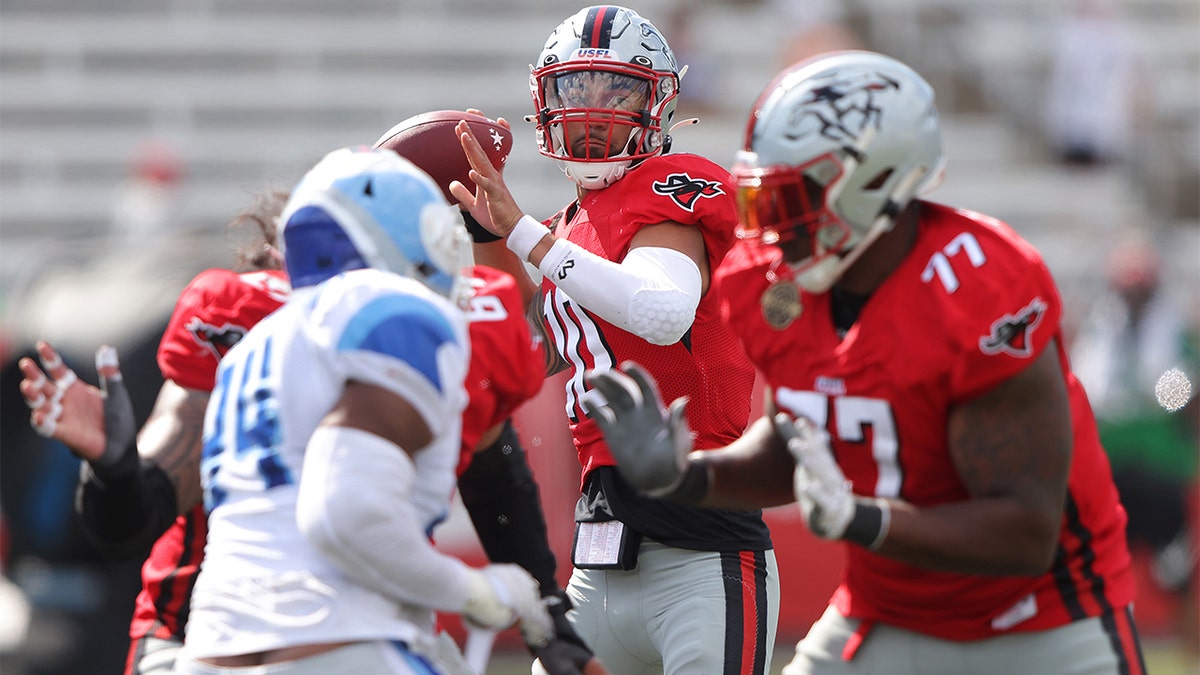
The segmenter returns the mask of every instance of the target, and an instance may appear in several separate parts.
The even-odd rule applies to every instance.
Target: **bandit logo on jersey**
[[[803,308],[799,295],[799,289],[791,280],[783,280],[773,284],[761,295],[760,304],[764,319],[773,329],[780,330],[785,328],[801,315]]]
[[[1015,315],[1006,314],[992,324],[990,334],[979,339],[980,350],[989,355],[1004,353],[1023,358],[1029,357],[1032,353],[1032,333],[1042,321],[1048,306],[1038,297]]]
[[[227,323],[219,327],[204,322],[194,316],[185,327],[195,342],[208,350],[219,360],[246,334],[247,328]]]
[[[667,176],[666,180],[653,183],[653,191],[657,194],[671,197],[680,206],[691,213],[698,198],[712,198],[725,193],[718,182],[698,179],[694,179],[685,173],[678,173]]]

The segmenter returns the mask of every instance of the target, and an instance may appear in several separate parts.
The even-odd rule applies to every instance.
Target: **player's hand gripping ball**
[[[448,201],[453,205],[458,202],[449,192],[449,184],[455,180],[474,190],[474,184],[469,177],[470,165],[455,129],[459,121],[466,120],[494,167],[502,170],[512,148],[512,132],[498,122],[478,113],[454,110],[439,110],[424,113],[411,117],[397,124],[389,130],[375,143],[374,147],[391,149],[412,162],[431,176],[442,189]]]

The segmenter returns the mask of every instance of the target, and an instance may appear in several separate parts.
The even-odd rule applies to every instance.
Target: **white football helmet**
[[[530,86],[535,108],[536,137],[541,154],[554,158],[569,178],[585,189],[600,189],[620,179],[630,165],[669,149],[669,129],[678,96],[680,72],[673,53],[663,36],[651,23],[630,9],[608,5],[585,8],[561,23],[549,37],[531,70]],[[568,123],[588,126],[588,137],[572,145],[566,127]]]
[[[879,235],[891,228],[898,213],[919,193],[932,188],[940,181],[944,160],[939,119],[931,86],[911,68],[885,55],[864,51],[842,51],[820,55],[784,70],[760,95],[749,117],[742,151],[738,153],[733,172],[738,188],[741,237],[772,243],[797,237],[810,238],[811,256],[791,262],[799,286],[813,293],[825,292]]]
[[[280,234],[286,269],[294,288],[315,285],[343,271],[371,267],[414,278],[463,307],[471,293],[466,268],[473,264],[470,239],[457,206],[450,206],[441,190],[427,174],[391,150],[359,146],[335,150],[324,157],[295,186],[280,218]]]

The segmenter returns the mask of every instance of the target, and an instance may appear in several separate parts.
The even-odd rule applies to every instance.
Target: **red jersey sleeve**
[[[544,381],[544,355],[541,340],[535,338],[526,318],[516,282],[511,275],[488,267],[476,266],[473,271],[475,291],[471,301],[469,331],[471,343],[471,357],[465,383],[469,402],[463,414],[462,453],[458,470],[460,475],[469,463],[474,450],[484,432],[508,418],[523,403],[538,393]]]
[[[923,275],[943,291],[947,314],[958,318],[952,323],[959,328],[952,336],[953,348],[960,353],[948,375],[951,401],[971,399],[1027,368],[1060,332],[1062,302],[1052,277],[1037,251],[1021,239],[1006,224],[977,214],[970,214],[977,226],[970,229],[945,228],[941,248],[931,253]],[[946,209],[946,222],[963,222],[954,210]]]
[[[650,158],[615,184],[621,188],[623,208],[614,214],[609,226],[615,231],[631,227],[634,232],[641,227],[669,221],[698,227],[704,237],[710,269],[715,270],[734,242],[737,220],[735,204],[731,196],[735,194],[728,171],[710,160],[696,155],[683,153],[663,155]]]
[[[252,326],[283,303],[291,291],[285,275],[279,271],[265,271],[240,274],[224,269],[209,269],[196,276],[180,295],[158,349],[157,360],[163,376],[186,388],[211,391],[219,360]]]

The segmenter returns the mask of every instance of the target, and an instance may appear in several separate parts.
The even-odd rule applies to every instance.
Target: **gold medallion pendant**
[[[760,303],[763,315],[768,325],[777,330],[783,330],[802,314],[803,306],[800,301],[799,290],[795,284],[789,280],[781,280],[771,285],[763,294],[760,299]]]

